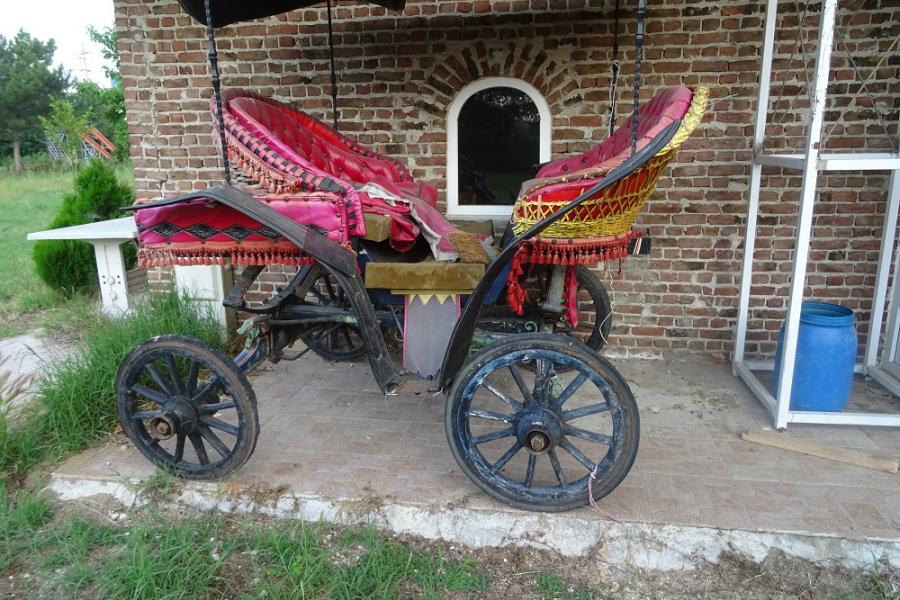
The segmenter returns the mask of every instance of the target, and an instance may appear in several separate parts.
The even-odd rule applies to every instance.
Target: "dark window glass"
[[[537,107],[528,95],[517,89],[506,87],[494,87],[476,93],[465,102],[458,118],[458,201],[460,205],[510,205],[514,203],[522,182],[532,178],[535,173],[534,165],[539,161],[540,119]]]

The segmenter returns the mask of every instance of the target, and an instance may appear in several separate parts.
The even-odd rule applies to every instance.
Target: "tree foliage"
[[[17,169],[20,169],[19,150],[23,135],[39,127],[39,117],[49,114],[51,101],[62,94],[68,85],[68,77],[62,67],[51,67],[56,45],[52,39],[46,42],[34,38],[21,29],[11,40],[0,35],[0,139],[12,143]]]
[[[47,136],[56,142],[71,166],[77,165],[81,153],[82,143],[82,137],[89,129],[89,119],[90,113],[78,113],[71,102],[66,99],[59,99],[52,102],[51,107],[51,113],[49,117],[38,117]]]
[[[104,66],[104,73],[112,84],[109,88],[101,87],[92,82],[79,82],[76,86],[76,99],[81,101],[85,106],[90,108],[96,127],[111,139],[116,146],[116,159],[127,159],[129,152],[129,143],[125,109],[124,89],[120,71],[121,64],[117,42],[117,31],[111,26],[99,30],[93,27],[87,29],[92,40],[101,46],[101,55],[113,66]]]
[[[116,85],[121,84],[121,76],[120,72],[121,62],[118,49],[118,44],[117,33],[114,27],[110,26],[99,30],[92,26],[88,26],[88,33],[92,41],[101,46],[101,54],[105,60],[110,61],[115,67],[104,66],[104,74]]]

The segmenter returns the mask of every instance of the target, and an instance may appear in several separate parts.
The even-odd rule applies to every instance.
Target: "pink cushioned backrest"
[[[302,112],[279,106],[251,97],[242,96],[227,101],[228,110],[241,125],[284,158],[300,165],[307,161],[317,168],[338,178],[363,184],[375,183],[390,189],[399,178],[396,167],[388,161],[360,155],[340,143],[335,137],[333,132]]]
[[[568,173],[599,166],[605,163],[614,166],[621,162],[631,154],[631,136],[632,118],[630,117],[607,139],[587,152],[548,163],[541,168],[535,178],[548,178],[564,176]],[[683,85],[663,90],[652,99],[639,107],[637,150],[644,147],[667,126],[676,120],[682,119],[689,109],[693,96],[691,90]]]

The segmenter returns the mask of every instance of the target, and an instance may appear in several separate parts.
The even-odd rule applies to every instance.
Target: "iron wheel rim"
[[[155,463],[187,475],[198,474],[217,469],[232,460],[247,441],[247,420],[252,417],[246,413],[236,396],[241,393],[222,368],[186,349],[175,347],[161,347],[148,350],[133,363],[124,374],[123,381],[127,395],[126,402],[122,403],[120,417],[125,428],[131,430],[129,437],[142,453]],[[172,418],[174,412],[180,419],[174,419],[175,430],[173,435],[161,440],[151,432],[151,422],[158,417]],[[193,410],[196,422],[186,424],[177,410]],[[147,377],[156,385],[147,385]],[[192,455],[195,461],[186,460]],[[187,369],[182,368],[186,361]]]
[[[511,352],[480,366],[465,384],[460,394],[461,400],[454,416],[455,423],[454,442],[477,475],[485,484],[515,494],[519,501],[542,502],[569,498],[585,492],[591,472],[597,473],[598,477],[614,468],[624,453],[624,416],[617,393],[601,374],[576,357],[557,352],[544,352],[527,349]],[[522,409],[508,413],[516,421],[501,430],[509,433],[495,440],[507,438],[512,442],[507,451],[493,463],[477,447],[487,440],[472,436],[470,425],[473,417],[472,401],[478,388],[485,387],[484,383],[491,374],[505,368],[518,369],[517,364],[534,361],[538,353],[553,354],[553,363],[564,368],[560,372],[576,374],[571,383],[583,379],[555,409],[564,432],[548,451],[533,454],[517,435],[516,427],[522,410],[529,410],[527,402],[523,402]],[[571,433],[572,428],[583,431],[570,423],[588,415],[566,415],[564,408],[568,399],[588,381],[595,385],[604,399],[595,405],[605,404],[605,408],[597,411],[609,413],[612,430],[606,450],[595,462],[567,438],[577,437]],[[557,480],[556,485],[539,485],[529,484],[529,472],[533,478],[538,460],[549,460]],[[512,478],[504,473],[504,467],[520,452],[529,452],[528,464],[522,478]],[[585,468],[584,474],[570,481],[559,459],[560,453],[568,453]],[[571,452],[572,447],[591,463],[590,468]],[[519,374],[532,370],[523,368]],[[558,468],[564,475],[561,481]],[[545,459],[533,458],[546,455]]]

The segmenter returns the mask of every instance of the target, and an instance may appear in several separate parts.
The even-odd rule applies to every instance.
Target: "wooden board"
[[[481,234],[488,236],[494,236],[494,225],[492,220],[479,220],[457,219],[450,219],[451,224],[460,230],[468,233]]]
[[[376,242],[381,242],[386,240],[390,237],[391,225],[390,217],[383,215],[364,213],[364,221],[366,232],[364,239]]]
[[[741,439],[755,443],[818,457],[826,459],[890,473],[898,474],[898,461],[875,457],[862,452],[820,445],[787,437],[786,435],[768,431],[746,431],[741,434]]]
[[[470,291],[474,289],[484,274],[484,265],[469,263],[451,263],[428,260],[415,263],[383,262],[373,262],[366,265],[365,282],[366,288],[399,289],[413,291]]]

